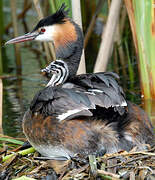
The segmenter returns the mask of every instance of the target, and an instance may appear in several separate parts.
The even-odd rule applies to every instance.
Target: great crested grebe
[[[108,153],[118,152],[120,150],[131,150],[135,145],[140,149],[144,149],[146,144],[152,145],[154,142],[153,128],[149,119],[145,112],[136,105],[125,100],[123,91],[115,79],[117,75],[111,72],[76,75],[82,53],[83,45],[83,37],[82,32],[79,26],[67,16],[67,10],[66,12],[64,3],[61,8],[56,13],[41,20],[39,22],[32,32],[26,34],[8,41],[6,44],[16,43],[33,40],[40,41],[52,41],[55,46],[57,60],[53,62],[43,70],[48,74],[52,73],[53,75],[51,79],[45,88],[37,93],[32,101],[29,109],[25,114],[23,120],[23,130],[28,140],[34,148],[42,154],[42,155],[61,160],[68,159],[76,154],[80,154],[84,156],[91,154],[99,154],[104,150]]]

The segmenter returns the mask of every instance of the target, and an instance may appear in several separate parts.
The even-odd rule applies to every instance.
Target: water
[[[21,124],[23,115],[28,108],[31,101],[35,93],[40,89],[41,89],[46,80],[40,73],[41,66],[40,63],[41,60],[44,61],[44,56],[40,55],[38,59],[38,54],[34,53],[33,49],[40,50],[40,45],[37,45],[37,43],[32,44],[28,42],[28,43],[24,44],[20,44],[21,48],[22,68],[22,76],[16,77],[16,67],[14,49],[14,45],[9,45],[2,48],[3,56],[4,76],[6,72],[6,74],[12,76],[9,78],[4,78],[3,81],[4,90],[3,93],[3,130],[5,134],[12,136],[18,136],[22,135],[22,129]],[[33,27],[37,22],[37,13],[32,9],[28,11],[25,21],[29,22],[27,27],[28,31],[31,31]],[[10,4],[9,0],[5,0],[4,3],[4,8],[5,26],[11,21]],[[22,20],[18,20],[18,31],[19,35],[23,35],[25,32]],[[11,27],[7,36],[5,33],[4,38],[7,40],[12,38],[13,29]],[[17,13],[21,12],[23,8],[23,1],[17,3]]]
[[[35,58],[33,53],[27,50],[29,49],[21,48],[21,53],[24,58],[22,60],[22,65],[23,75],[18,77],[19,76],[14,75],[11,77],[3,80],[4,87],[3,108],[3,124],[4,134],[11,135],[9,136],[14,136],[21,135],[22,131],[21,124],[24,112],[27,110],[33,97],[37,91],[45,86],[46,80],[40,73],[40,68],[38,63]]]

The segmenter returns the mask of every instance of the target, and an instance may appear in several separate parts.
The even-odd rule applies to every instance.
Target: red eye
[[[46,31],[43,27],[41,30],[41,32],[45,32]]]

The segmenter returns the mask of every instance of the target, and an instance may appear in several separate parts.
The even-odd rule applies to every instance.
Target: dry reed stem
[[[18,19],[18,20],[24,17],[26,13],[31,7],[32,4],[30,2],[23,10],[20,14],[19,13],[17,17]],[[10,27],[11,29],[12,23],[11,21],[5,28],[5,32],[7,32],[9,29]]]
[[[16,0],[11,0],[10,3],[11,7],[11,11],[13,26],[14,33],[14,37],[17,37],[18,35],[18,27],[17,23],[16,8]],[[21,66],[21,58],[20,49],[20,45],[18,44],[14,44],[15,50],[16,61],[16,65],[17,71],[16,69],[17,75],[21,75],[21,70],[22,72],[21,68],[22,64]]]
[[[138,56],[138,42],[136,32],[136,27],[134,13],[133,11],[135,10],[133,10],[132,1],[126,0],[124,0],[125,5],[127,10],[129,19],[132,32],[133,38],[134,43],[137,56]]]
[[[99,51],[96,63],[95,65],[94,72],[102,72],[106,71],[106,68],[108,63],[109,57],[111,53],[114,40],[114,36],[118,22],[119,19],[120,9],[122,1],[120,0],[112,0],[109,12],[109,14],[106,25],[105,29],[102,33],[102,40],[101,42]]]
[[[102,170],[97,170],[98,174],[102,175],[111,176],[112,178],[119,179],[120,177],[121,176],[110,172],[109,172]]]
[[[0,134],[3,134],[2,123],[2,115],[3,101],[3,83],[1,78],[0,80]]]
[[[104,1],[103,0],[99,0],[97,5],[96,10],[93,16],[92,17],[92,18],[89,25],[87,29],[87,31],[85,35],[84,42],[84,49],[85,49],[91,36],[93,30],[96,20],[96,19],[98,15],[101,10],[102,6],[103,8],[103,3]]]
[[[47,43],[43,42],[44,47],[47,59],[47,62],[50,63],[51,61],[51,56],[53,61],[54,59],[55,61],[56,57],[53,45],[51,43]],[[34,5],[38,15],[39,19],[39,20],[43,18],[43,14],[42,10],[40,6],[39,0],[33,0]]]
[[[122,67],[123,76],[126,80],[128,78],[127,76],[126,67],[125,69],[126,65],[126,62],[125,61],[126,57],[124,53],[123,46],[120,44],[122,43],[121,40],[122,42],[121,38],[121,34],[119,24],[117,27],[117,31],[116,29],[117,33],[117,37],[116,41],[118,48],[118,52],[119,54],[121,67]]]
[[[81,8],[80,1],[78,1],[72,0],[72,11],[73,9],[72,13],[72,17],[75,22],[82,28],[82,23],[81,12]],[[81,74],[86,73],[86,69],[85,60],[84,49],[81,57],[81,59],[80,64],[78,69],[77,74]]]

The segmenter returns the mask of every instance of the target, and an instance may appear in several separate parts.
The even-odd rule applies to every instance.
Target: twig
[[[146,156],[135,157],[137,158],[132,158],[132,159],[125,162],[123,163],[125,164],[135,161],[142,159],[145,159],[149,157],[149,155],[144,155]]]
[[[37,173],[41,170],[40,169],[47,167],[47,163],[46,162],[42,162],[42,164],[31,171],[32,172],[26,173],[29,175]]]
[[[84,165],[83,167],[76,169],[71,170],[73,171],[69,171],[64,177],[65,171],[63,171],[58,180],[60,180],[64,179],[62,180],[69,179],[70,175],[72,177],[78,174],[79,174],[84,171],[89,167],[89,164]]]
[[[141,169],[146,169],[150,171],[152,174],[153,172],[153,171],[150,167],[146,166],[139,166],[136,168]]]
[[[154,147],[150,147],[152,148],[148,150],[148,152],[155,151],[155,145]]]
[[[135,180],[135,175],[134,171],[132,171],[128,174],[130,174],[129,179],[131,180]]]
[[[7,153],[7,149],[3,150],[5,151],[0,152],[0,155],[5,154]]]
[[[140,151],[138,152],[134,152],[126,154],[124,155],[128,155],[126,156],[131,155],[142,154],[151,156],[155,156],[155,153],[152,153],[144,151]]]
[[[10,158],[9,161],[8,161],[4,163],[3,164],[3,165],[6,169],[10,167],[13,163],[15,163],[20,156],[19,154],[16,154]]]
[[[144,155],[146,156],[142,156],[130,159],[130,160],[116,164],[109,166],[104,167],[107,168],[112,168],[118,166],[122,166],[124,163],[124,165],[129,163],[135,161],[142,159],[148,158],[150,156],[148,155]]]
[[[87,164],[82,167],[78,169],[72,169],[74,170],[70,172],[72,173],[68,173],[73,176],[73,175],[78,174],[82,172],[88,168],[89,166],[89,164]]]
[[[109,172],[102,170],[97,170],[98,174],[101,175],[111,176],[113,178],[119,179],[120,177],[121,176],[110,172]]]
[[[15,172],[15,176],[20,173],[24,170],[30,166],[26,165],[28,164],[24,165],[19,169]]]
[[[116,158],[118,156],[129,156],[133,155],[142,154],[146,155],[155,156],[155,153],[151,153],[147,151],[143,151],[131,152],[125,152],[127,151],[121,153],[107,154],[101,158],[104,158],[102,159],[112,158]],[[152,148],[153,150],[155,149],[153,148]]]

